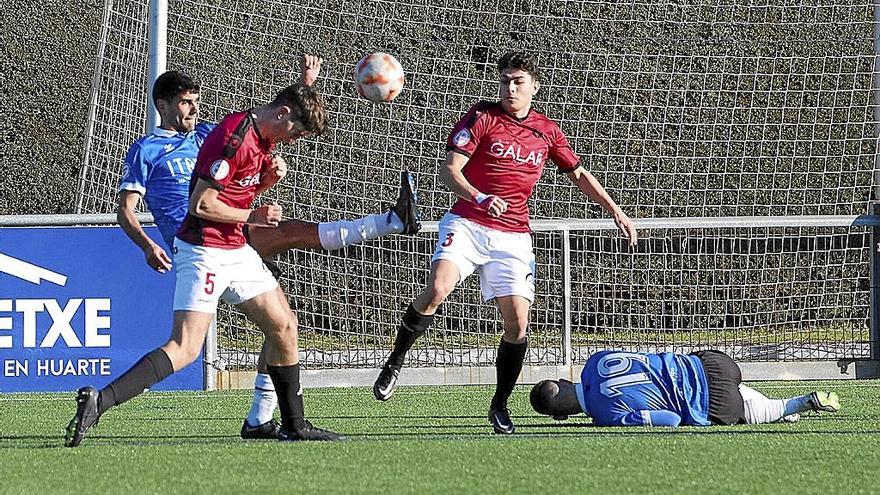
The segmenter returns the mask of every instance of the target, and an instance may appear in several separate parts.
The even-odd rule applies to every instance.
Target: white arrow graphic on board
[[[41,267],[12,257],[4,254],[0,253],[0,273],[6,273],[13,276],[30,282],[39,285],[42,279],[61,286],[66,285],[67,280],[67,276],[46,269]]]

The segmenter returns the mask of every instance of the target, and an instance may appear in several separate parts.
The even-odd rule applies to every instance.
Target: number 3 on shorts
[[[217,274],[208,272],[205,276],[205,293],[210,295],[214,292],[215,284],[213,277]]]
[[[442,247],[447,247],[451,245],[453,241],[453,237],[455,233],[456,232],[451,232],[446,234],[446,239],[442,245]]]

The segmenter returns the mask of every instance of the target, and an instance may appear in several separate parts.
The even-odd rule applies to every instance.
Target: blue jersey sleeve
[[[148,169],[148,165],[140,142],[135,142],[130,147],[125,157],[123,169],[118,189],[119,193],[124,190],[139,192],[143,196],[146,192],[146,179],[149,173]]]
[[[631,412],[619,418],[621,426],[678,426],[681,422],[681,416],[672,411],[662,410],[642,410]]]
[[[206,136],[212,132],[216,126],[216,124],[210,123],[200,123],[196,126],[195,131],[198,141],[199,146],[202,144]]]

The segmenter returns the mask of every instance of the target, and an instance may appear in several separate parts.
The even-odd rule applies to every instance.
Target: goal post
[[[869,326],[872,258],[877,255],[869,247],[879,217],[855,216],[639,219],[636,224],[642,237],[637,251],[630,250],[609,221],[555,220],[534,222],[538,277],[525,379],[577,369],[593,351],[610,348],[644,351],[688,352],[709,347],[724,350],[739,362],[748,364],[750,377],[851,378],[857,375],[849,365],[870,358],[877,346],[877,331]],[[407,240],[385,240],[335,253],[293,252],[280,260],[293,271],[285,288],[298,313],[303,345],[301,363],[314,372],[315,385],[360,385],[383,364],[405,305],[425,279],[436,224],[429,224],[418,238],[420,263],[394,263],[393,256]],[[469,279],[449,298],[424,337],[416,343],[407,360],[408,383],[489,383],[502,321],[492,305],[482,303],[478,283]],[[253,368],[261,341],[256,333],[243,330],[249,325],[227,307],[221,320],[236,321],[237,331],[221,336],[220,360],[227,386],[237,370]],[[365,266],[365,259],[379,260],[380,267]]]
[[[167,50],[167,30],[168,0],[149,0],[149,52],[147,68],[148,68],[145,84],[145,92],[147,96],[146,119],[145,132],[149,134],[159,123],[159,117],[152,96],[152,84],[166,70]]]
[[[870,248],[871,270],[870,303],[870,330],[871,334],[870,355],[870,360],[880,362],[880,311],[877,310],[880,308],[880,225],[875,225],[872,229],[872,240]],[[880,203],[874,203],[872,206],[872,212],[875,216],[880,215]]]
[[[290,216],[314,222],[377,213],[396,193],[396,176],[402,167],[416,172],[424,219],[437,221],[451,204],[451,196],[436,176],[448,129],[473,102],[497,97],[496,58],[506,50],[523,49],[536,53],[545,76],[535,106],[558,121],[584,163],[646,234],[635,251],[626,250],[601,209],[587,201],[563,176],[546,171],[531,203],[539,265],[539,297],[533,308],[530,366],[575,366],[599,346],[683,350],[696,346],[726,348],[740,361],[792,363],[818,359],[827,364],[878,357],[875,267],[872,226],[863,224],[878,186],[878,42],[878,7],[866,0],[807,5],[789,0],[720,3],[702,0],[671,3],[590,1],[529,3],[485,2],[348,1],[333,7],[317,0],[253,3],[153,0],[154,6],[167,1],[166,42],[167,68],[189,72],[202,82],[202,118],[210,121],[269,100],[276,90],[297,79],[300,54],[312,52],[326,59],[318,84],[330,107],[330,132],[282,148],[292,172],[270,195]],[[281,254],[282,283],[302,321],[303,362],[310,370],[368,370],[381,364],[405,305],[422,287],[434,245],[431,231],[412,238],[394,237],[333,253],[295,252]],[[149,0],[107,0],[85,156],[78,199],[79,213],[109,213],[115,206],[115,187],[126,147],[144,131],[150,82],[160,68],[148,61],[154,53]],[[445,303],[442,315],[406,364],[423,370],[491,367],[500,324],[494,307],[481,302],[474,281],[469,281]],[[391,104],[373,104],[356,96],[351,75],[355,61],[370,50],[394,53],[408,76],[403,93]],[[216,364],[220,369],[250,369],[261,338],[234,310],[222,310]]]
[[[875,305],[878,289],[878,234],[880,215],[872,215],[825,217],[757,217],[724,224],[722,219],[668,219],[636,220],[645,244],[632,263],[606,263],[609,259],[632,256],[624,241],[615,236],[611,222],[562,219],[535,222],[539,280],[530,345],[522,382],[561,376],[574,378],[588,355],[602,348],[684,352],[713,346],[730,354],[742,365],[746,379],[847,379],[879,376],[877,353],[880,346]],[[381,276],[374,287],[333,286],[332,280],[348,266],[360,271],[364,254],[382,260],[381,252],[396,249],[383,241],[360,247],[363,252],[311,253],[334,258],[339,267],[331,272],[314,263],[298,263],[299,282],[283,281],[296,287],[292,299],[301,321],[302,361],[311,386],[368,385],[387,354],[394,333],[366,329],[374,326],[392,328],[401,311],[391,307],[384,321],[368,321],[374,307],[348,303],[345,297],[378,297],[404,304],[404,293],[386,290]],[[492,306],[480,303],[478,286],[471,281],[444,308],[433,327],[412,351],[402,384],[486,384],[494,382],[493,362],[501,323]],[[206,357],[208,388],[250,387],[262,338],[236,313],[223,305],[220,333],[209,342]],[[0,227],[91,225],[114,224],[114,214],[60,216],[0,216]],[[725,274],[714,286],[705,279],[682,283],[697,265]],[[384,268],[392,286],[411,282],[394,276],[421,268],[397,265]],[[726,300],[728,293],[746,290],[757,295],[776,294],[765,301]],[[730,262],[745,253],[761,261],[762,269]],[[482,310],[487,317],[481,327],[471,326],[473,309]],[[427,222],[421,237],[430,238],[436,231],[436,222]],[[555,263],[569,252],[570,263]],[[656,289],[651,297],[645,297],[647,286]],[[643,278],[655,284],[628,282]],[[567,285],[574,297],[563,297]],[[141,222],[149,223],[149,215],[140,215]]]

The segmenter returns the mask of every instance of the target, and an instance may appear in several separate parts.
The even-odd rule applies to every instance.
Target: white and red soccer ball
[[[401,91],[406,80],[402,66],[394,56],[381,52],[376,52],[365,55],[355,66],[354,79],[358,94],[367,99],[374,102],[391,102]]]

